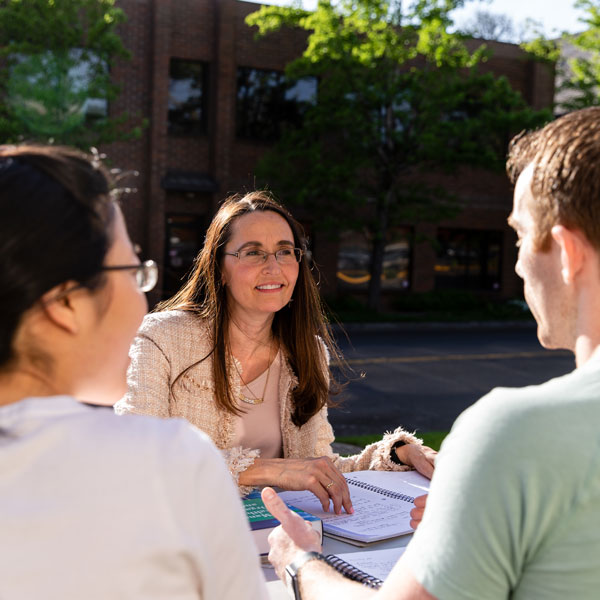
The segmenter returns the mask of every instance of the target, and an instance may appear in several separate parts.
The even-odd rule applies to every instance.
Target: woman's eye
[[[289,256],[293,253],[292,249],[282,249],[278,251],[278,255],[283,256]]]
[[[262,254],[262,251],[258,250],[247,250],[245,253],[246,256],[258,256]]]

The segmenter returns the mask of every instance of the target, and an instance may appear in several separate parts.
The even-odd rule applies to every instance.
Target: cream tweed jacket
[[[114,407],[118,415],[127,413],[151,415],[164,418],[182,417],[209,435],[223,454],[234,480],[238,482],[239,474],[250,466],[260,454],[259,449],[232,447],[235,416],[218,407],[214,400],[214,384],[212,376],[211,342],[209,325],[193,313],[183,311],[165,311],[146,316],[130,350],[131,363],[128,373],[128,392]],[[370,469],[379,470],[407,470],[411,468],[394,463],[390,457],[391,447],[397,440],[420,445],[422,441],[400,428],[384,435],[382,440],[368,446],[359,454],[343,458],[332,451],[331,444],[334,440],[333,430],[328,420],[326,406],[301,427],[294,425],[291,419],[293,410],[292,391],[299,382],[284,357],[279,382],[280,414],[284,458],[304,458],[328,456],[341,472]],[[240,391],[240,375],[232,369],[230,382],[235,395]],[[184,374],[173,387],[173,382],[185,369],[205,357],[205,359]],[[240,486],[240,493],[246,494],[251,488]]]

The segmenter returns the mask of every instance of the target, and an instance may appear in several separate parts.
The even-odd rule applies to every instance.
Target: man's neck
[[[578,368],[582,366],[590,360],[595,360],[600,358],[600,343],[590,337],[585,335],[578,336],[575,346],[575,355],[576,365]]]

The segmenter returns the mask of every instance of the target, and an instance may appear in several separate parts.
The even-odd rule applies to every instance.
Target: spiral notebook
[[[319,500],[310,491],[294,492],[283,492],[279,494],[286,502],[316,516],[322,520],[324,534],[355,545],[364,545],[410,533],[414,530],[410,526],[410,511],[414,506],[414,498],[427,493],[430,481],[414,472],[358,471],[344,474],[348,484],[355,513],[350,515],[344,512],[340,515],[336,515],[332,512],[324,512]]]

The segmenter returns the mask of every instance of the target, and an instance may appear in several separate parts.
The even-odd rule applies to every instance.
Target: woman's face
[[[227,293],[228,307],[234,317],[246,316],[250,318],[272,316],[289,302],[292,296],[299,272],[299,263],[281,264],[276,261],[274,254],[267,256],[266,262],[260,265],[248,265],[234,256],[224,255],[222,262],[222,275]],[[262,250],[270,254],[286,248],[294,248],[294,238],[290,226],[283,217],[272,211],[258,211],[243,215],[232,222],[230,239],[225,247],[225,252],[231,253],[249,249]]]
[[[80,380],[80,385],[76,395],[79,399],[98,404],[113,404],[122,397],[126,390],[126,373],[129,363],[128,350],[147,310],[147,301],[144,293],[140,291],[136,282],[135,270],[105,271],[106,284],[92,294],[92,300],[95,304],[95,315],[91,314],[87,320],[86,335],[89,339],[88,346],[89,351],[84,350],[87,364]],[[117,206],[113,226],[113,242],[104,260],[104,266],[136,265],[140,262],[129,238],[123,216],[120,210]]]

